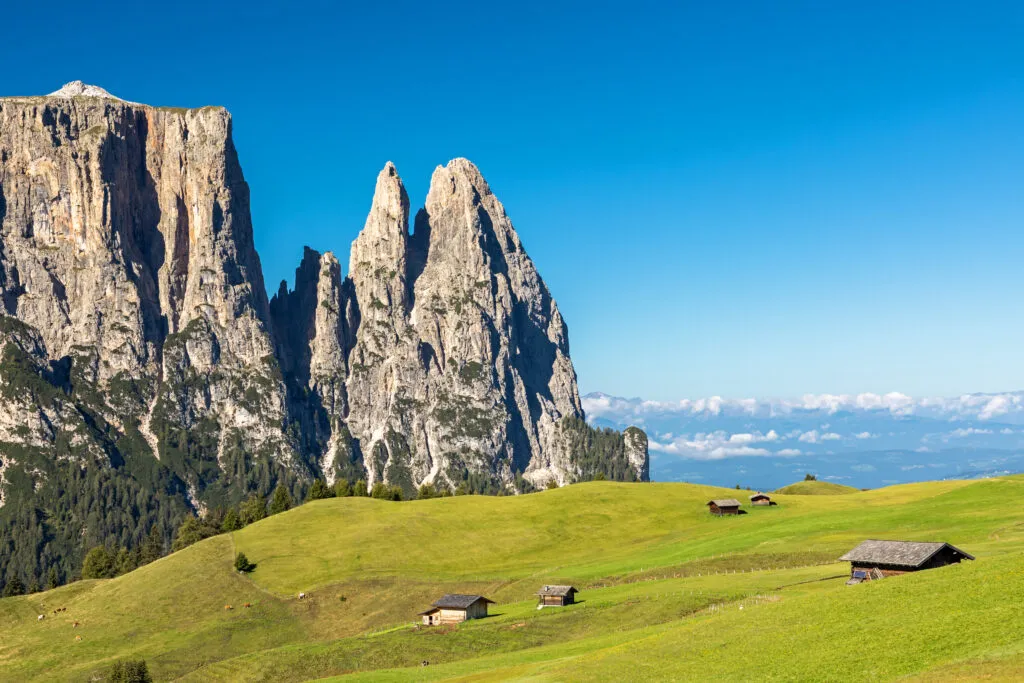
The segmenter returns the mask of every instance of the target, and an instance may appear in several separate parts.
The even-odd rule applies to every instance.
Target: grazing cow
[[[426,659],[421,662],[421,666],[425,667],[429,665],[429,663]]]
[[[298,597],[300,600],[305,599],[306,595],[304,592],[300,592],[298,596]]]
[[[75,638],[76,642],[82,640],[82,637],[79,635],[78,634]]]
[[[75,621],[74,621],[72,626],[74,627],[72,628],[77,628],[80,626],[79,622]]]
[[[225,605],[224,608],[226,610],[231,610],[234,608],[230,605]]]
[[[38,621],[42,621],[45,617],[44,615],[40,614],[37,619]]]
[[[246,608],[250,608],[252,606],[251,603],[245,603],[244,606]]]

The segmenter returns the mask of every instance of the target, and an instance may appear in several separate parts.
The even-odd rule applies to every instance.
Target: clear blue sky
[[[433,167],[459,155],[476,161],[502,200],[570,325],[572,352],[583,390],[666,399],[717,394],[730,397],[897,390],[916,395],[1024,389],[1024,5],[1017,2],[754,2],[648,3],[635,0],[616,4],[474,3],[226,3],[15,3],[5,8],[2,94],[41,94],[75,78],[95,83],[126,99],[176,106],[225,105],[235,116],[236,141],[251,192],[256,238],[269,288],[294,272],[304,244],[338,253],[343,263],[368,210],[376,173],[389,158],[397,164],[415,205],[422,204]]]

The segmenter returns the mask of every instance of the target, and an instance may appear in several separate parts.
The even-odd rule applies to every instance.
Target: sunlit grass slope
[[[358,498],[316,501],[229,535],[213,538],[114,580],[83,582],[33,596],[0,600],[0,680],[88,680],[120,656],[144,657],[158,679],[290,681],[361,671],[400,678],[475,675],[495,666],[510,676],[593,677],[606,668],[612,678],[620,676],[636,647],[651,647],[652,659],[696,658],[710,671],[732,671],[708,652],[728,651],[746,667],[756,665],[758,648],[731,642],[734,630],[784,667],[784,647],[816,648],[795,624],[820,634],[843,629],[857,639],[862,618],[882,630],[921,603],[940,615],[979,606],[979,614],[1006,620],[992,596],[1009,589],[1022,593],[1019,570],[1024,556],[1024,477],[979,481],[930,482],[836,496],[774,495],[780,505],[732,518],[711,517],[703,504],[732,491],[684,484],[623,484],[595,482],[515,498],[465,497],[397,503]],[[842,586],[846,568],[834,559],[864,538],[948,540],[978,556],[977,563],[854,588]],[[973,634],[973,647],[941,647],[945,660],[924,652],[905,667],[886,664],[867,678],[924,673],[942,662],[1019,671],[1020,660],[1012,642],[940,617],[933,627]],[[410,629],[414,616],[442,592],[480,592],[500,602],[491,610],[499,616],[452,630]],[[540,584],[565,581],[581,587],[583,604],[561,611],[535,611],[531,596]],[[230,565],[238,549],[258,565],[251,576],[235,574]],[[971,584],[971,601],[963,602],[936,580],[958,585],[956,576]],[[686,676],[666,661],[651,677]],[[873,634],[863,641],[866,651],[885,648]],[[398,671],[424,661],[432,666]]]
[[[576,681],[605,680],[725,680],[834,681],[893,680],[919,673],[919,680],[1024,680],[1024,621],[1020,599],[1024,596],[1024,574],[1019,553],[855,587],[836,582],[821,590],[799,594],[777,591],[777,600],[745,599],[688,619],[567,643],[556,643],[524,653],[486,657],[423,669],[395,670],[339,679],[344,680],[456,680],[497,681],[514,679]]]
[[[859,492],[856,488],[830,482],[820,481],[802,481],[781,488],[775,491],[776,494],[795,495],[831,495],[853,493]]]

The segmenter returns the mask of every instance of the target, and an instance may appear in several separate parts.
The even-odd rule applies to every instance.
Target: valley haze
[[[595,426],[615,428],[636,424],[647,431],[651,453],[651,477],[658,481],[690,481],[716,485],[774,489],[810,473],[822,479],[860,488],[868,488],[919,481],[989,477],[1024,471],[1024,392],[966,395],[949,398],[915,398],[900,393],[845,395],[809,395],[793,400],[726,399],[719,397],[673,401],[650,401],[637,398],[626,399],[597,392],[584,395],[582,402],[588,421]]]

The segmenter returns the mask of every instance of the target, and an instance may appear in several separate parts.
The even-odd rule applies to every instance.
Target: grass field
[[[747,677],[753,669],[768,680],[973,680],[1020,680],[1024,675],[1024,518],[1018,501],[1024,496],[1024,476],[978,481],[930,482],[841,495],[772,495],[780,505],[725,519],[710,516],[703,504],[728,490],[684,484],[623,484],[595,482],[515,498],[464,497],[397,503],[358,498],[319,500],[231,534],[213,538],[114,580],[80,582],[41,594],[0,600],[0,680],[87,680],[104,672],[117,657],[144,657],[157,679],[298,681],[333,676],[370,680],[594,680],[699,680]],[[848,567],[834,559],[864,538],[946,539],[978,557],[975,562],[853,587],[844,586]],[[479,592],[497,601],[490,618],[452,628],[414,628],[415,615],[443,592]],[[537,611],[531,595],[541,584],[569,582],[581,589],[581,605]],[[238,549],[258,565],[250,576],[238,575],[230,565]]]
[[[775,491],[776,494],[793,495],[832,495],[854,493],[859,492],[856,488],[830,482],[820,481],[802,481],[781,488]]]

